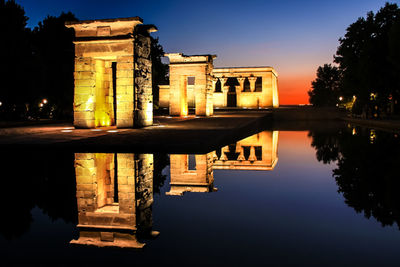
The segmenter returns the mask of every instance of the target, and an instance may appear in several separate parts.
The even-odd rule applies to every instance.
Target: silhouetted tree
[[[0,71],[2,79],[0,90],[0,100],[3,105],[2,110],[10,115],[15,115],[13,119],[17,118],[24,114],[25,110],[25,103],[29,101],[33,94],[31,86],[32,77],[30,71],[33,68],[32,63],[32,57],[29,40],[30,30],[26,28],[28,18],[25,15],[24,9],[13,0],[6,1],[0,0],[0,25],[2,32],[2,36],[0,44],[1,57],[0,64]]]
[[[74,69],[74,43],[73,45],[74,34],[73,30],[65,27],[64,25],[66,21],[77,21],[75,15],[70,12],[66,13],[62,13],[59,17],[48,16],[33,30],[32,37],[34,47],[33,50],[37,67],[37,97],[36,101],[39,102],[44,98],[48,99],[48,103],[44,108],[48,107],[48,112],[55,117],[72,117],[72,109],[74,86],[74,79],[73,75]]]
[[[332,172],[338,186],[338,192],[342,194],[345,200],[345,203],[359,213],[364,213],[365,217],[370,218],[371,216],[377,219],[383,226],[397,224],[400,230],[400,181],[398,178],[398,163],[400,159],[400,141],[398,137],[391,133],[381,132],[377,132],[367,129],[356,128],[352,129],[345,129],[337,133],[309,132],[313,139],[312,144],[316,149],[317,159],[326,163],[333,161],[337,161],[337,166]]]
[[[152,75],[153,97],[153,101],[157,109],[159,102],[159,92],[158,85],[168,84],[168,76],[169,66],[166,64],[162,63],[161,59],[164,55],[163,47],[159,44],[159,39],[157,38],[153,38],[152,36],[151,56],[152,62]]]
[[[387,3],[376,14],[369,12],[365,18],[360,18],[354,23],[349,26],[344,37],[339,39],[340,44],[335,55],[334,60],[339,65],[343,75],[342,84],[342,90],[348,95],[355,95],[357,99],[354,112],[359,113],[372,109],[387,112],[390,101],[398,101],[399,89],[399,77],[398,72],[393,71],[399,64],[398,57],[394,56],[399,54],[398,38],[398,26],[400,18],[400,10],[396,4],[392,4]]]
[[[323,66],[318,68],[317,73],[317,77],[312,83],[312,90],[308,91],[309,97],[309,102],[315,106],[336,106],[340,93],[340,86],[341,76],[340,72],[337,67],[333,66],[330,64],[326,64]]]
[[[164,184],[167,177],[167,176],[162,173],[162,172],[166,166],[167,167],[170,163],[168,154],[159,153],[155,153],[153,157],[154,157],[154,161],[153,180],[153,192],[156,194],[160,194],[162,188]]]

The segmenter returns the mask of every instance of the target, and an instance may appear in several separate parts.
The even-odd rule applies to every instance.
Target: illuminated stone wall
[[[277,80],[278,73],[271,67],[243,67],[239,68],[214,68],[211,74],[212,80],[212,99],[213,107],[220,108],[230,106],[228,102],[228,94],[236,99],[236,104],[233,106],[245,108],[275,108],[279,107],[279,100]],[[168,100],[173,96],[177,87],[163,85],[160,89],[160,107],[171,107]],[[238,83],[234,87],[234,92],[229,92],[228,78],[233,78]],[[221,92],[216,92],[216,85],[218,81],[221,83]],[[257,78],[261,80],[261,88],[256,89],[256,84]],[[186,102],[191,103],[193,100],[187,95]],[[245,82],[249,82],[249,88],[245,91]],[[186,73],[184,69],[180,69],[180,73]],[[181,102],[186,100],[181,99]]]
[[[145,245],[136,240],[136,235],[138,231],[151,235],[152,215],[151,209],[153,201],[153,155],[149,154],[111,153],[75,153],[75,166],[77,190],[78,219],[80,232],[79,240],[71,240],[72,244],[119,247],[130,247],[139,248]]]
[[[188,114],[188,106],[190,102],[195,108],[195,114],[202,116],[209,116],[213,114],[213,107],[212,96],[213,92],[212,87],[212,80],[211,73],[213,69],[213,63],[214,55],[187,56],[180,53],[171,53],[165,55],[169,57],[170,63],[170,69],[169,73],[170,77],[169,104],[169,111],[170,115],[185,116]],[[190,77],[194,78],[194,83],[192,91],[190,91],[190,85],[188,85],[188,78]],[[165,100],[159,103],[165,103],[166,96],[160,90],[160,99]]]
[[[213,168],[216,169],[245,170],[273,170],[278,161],[278,157],[277,153],[279,133],[278,131],[264,131],[239,141],[233,146],[225,146],[219,151],[215,151],[213,154]]]
[[[132,18],[96,20],[66,23],[67,27],[74,28],[76,38],[75,43],[75,69],[74,76],[75,80],[74,101],[74,126],[81,128],[91,128],[116,125],[118,128],[137,127],[152,125],[153,117],[153,108],[150,53],[151,43],[149,33],[156,30],[155,26],[142,25],[142,20],[137,17]]]
[[[174,154],[170,155],[170,183],[171,187],[169,192],[165,193],[168,195],[183,195],[184,192],[212,192],[216,190],[213,185],[214,179],[213,175],[212,160],[212,153],[201,155],[194,155],[195,159],[195,168],[192,170],[189,169],[189,155],[185,154]]]

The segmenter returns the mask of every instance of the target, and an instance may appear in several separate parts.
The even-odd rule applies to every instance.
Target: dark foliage
[[[312,83],[312,90],[308,91],[309,97],[309,102],[315,106],[322,107],[322,106],[333,107],[338,103],[338,99],[340,95],[340,81],[341,77],[340,72],[338,68],[330,64],[326,64],[322,67],[320,66],[317,71],[317,77]]]
[[[309,132],[313,139],[312,145],[316,150],[318,160],[327,163],[337,161],[337,167],[332,172],[338,186],[338,192],[342,194],[347,205],[353,208],[357,212],[363,212],[366,218],[375,217],[383,226],[397,224],[400,230],[400,196],[399,192],[400,184],[398,167],[398,163],[400,159],[400,142],[399,137],[395,134],[383,132],[375,132],[374,130],[354,128],[350,128],[337,133]]]
[[[348,100],[355,96],[356,101],[353,107],[353,113],[376,117],[400,112],[400,75],[398,75],[400,68],[400,10],[397,4],[386,3],[376,14],[369,12],[365,18],[361,17],[347,28],[345,36],[339,39],[340,44],[334,57],[334,62],[338,64],[340,73],[339,90],[338,90],[343,97]],[[330,95],[326,95],[326,90],[315,90],[314,86],[318,86],[318,88],[324,88],[325,83],[318,85],[320,67],[317,72],[318,78],[313,84],[313,90],[310,96],[310,103],[317,105],[321,102],[314,99],[322,99],[327,98],[326,102],[330,102]],[[330,88],[328,83],[326,88]]]
[[[161,59],[164,55],[163,47],[159,44],[159,39],[157,38],[151,38],[152,40],[151,50],[152,68],[152,75],[153,97],[153,101],[155,105],[155,108],[157,108],[159,104],[159,92],[158,85],[168,84],[169,80],[168,78],[169,66],[166,64],[162,63]]]
[[[54,117],[61,118],[72,117],[73,90],[74,86],[74,79],[73,75],[74,69],[74,46],[73,44],[74,34],[73,30],[65,27],[64,25],[66,21],[77,21],[77,19],[71,12],[63,13],[58,17],[48,16],[34,29],[31,36],[33,47],[33,52],[36,68],[36,78],[37,86],[36,95],[39,97],[38,102],[42,99],[48,99],[47,107]]]

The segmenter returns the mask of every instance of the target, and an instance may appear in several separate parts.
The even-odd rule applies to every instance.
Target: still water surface
[[[9,265],[17,263],[66,264],[108,264],[122,263],[126,265],[151,264],[174,265],[241,265],[246,264],[342,266],[398,266],[400,262],[400,233],[398,225],[400,216],[400,188],[398,164],[400,156],[400,142],[396,134],[357,128],[347,127],[329,131],[265,131],[204,155],[183,155],[112,153],[14,153],[1,156],[2,180],[2,215],[0,231],[1,259]],[[119,247],[140,247],[145,245],[142,249],[129,249]]]

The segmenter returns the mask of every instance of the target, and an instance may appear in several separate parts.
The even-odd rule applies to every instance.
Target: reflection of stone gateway
[[[136,234],[141,232],[145,235],[155,235],[159,233],[151,231],[152,223],[152,213],[151,208],[153,201],[153,154],[144,154],[78,153],[75,156],[75,168],[76,174],[78,214],[80,236],[78,240],[72,240],[71,244],[90,245],[104,247],[140,248],[145,245],[137,241]]]
[[[202,155],[174,154],[170,155],[170,191],[165,194],[170,195],[178,195],[182,196],[184,192],[215,192],[214,184],[213,169],[241,170],[251,170],[266,171],[273,170],[277,163],[278,159],[277,153],[279,132],[277,131],[264,131],[239,141],[234,144],[226,146],[216,151]],[[195,162],[190,163],[190,159]]]
[[[212,162],[212,152],[204,155],[196,155],[192,158],[195,169],[190,169],[189,162],[189,157],[187,154],[179,155],[175,154],[170,156],[170,177],[171,181],[170,183],[171,187],[170,191],[165,194],[170,195],[183,195],[184,192],[212,192],[217,190],[213,185],[214,179],[213,175]]]
[[[156,31],[156,27],[149,25],[142,25],[142,19],[138,17],[131,18],[109,19],[73,22],[66,23],[66,26],[74,29],[76,38],[75,42],[75,61],[74,126],[82,128],[90,128],[115,125],[119,128],[136,126],[140,127],[152,125],[153,119],[153,108],[150,51],[151,45],[150,32]]]

